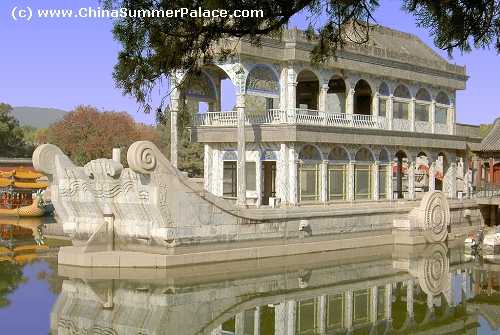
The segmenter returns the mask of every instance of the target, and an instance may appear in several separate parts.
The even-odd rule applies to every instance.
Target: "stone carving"
[[[421,234],[427,242],[440,242],[445,241],[448,233],[448,227],[450,223],[450,209],[445,195],[440,191],[435,190],[427,193],[423,198],[420,205],[418,222]]]
[[[418,263],[418,277],[420,286],[425,293],[430,296],[436,296],[442,293],[448,281],[449,269],[449,259],[447,255],[447,246],[443,243],[428,244],[423,252],[421,258]]]

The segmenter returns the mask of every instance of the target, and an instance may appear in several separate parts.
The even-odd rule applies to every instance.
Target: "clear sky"
[[[115,88],[115,84],[111,75],[120,47],[111,34],[112,20],[107,18],[38,18],[35,14],[29,21],[20,17],[15,21],[12,16],[13,8],[17,7],[17,15],[22,14],[18,10],[26,10],[28,6],[35,12],[42,9],[71,9],[76,12],[81,8],[91,8],[96,9],[99,5],[98,0],[75,0],[71,1],[55,0],[1,0],[0,5],[0,44],[1,48],[0,69],[0,101],[15,106],[22,106],[56,108],[68,111],[81,104],[89,105],[106,110],[126,111],[138,121],[150,124],[154,122],[154,116],[144,114],[132,98],[123,96],[120,90]],[[468,81],[466,90],[458,92],[456,101],[457,113],[457,122],[469,124],[492,123],[495,118],[500,116],[500,109],[493,98],[498,94],[494,82],[500,73],[500,58],[494,50],[473,50],[471,54],[462,55],[455,53],[452,63],[467,66]],[[415,34],[438,51],[432,44],[428,31],[416,28],[413,18],[400,11],[400,1],[380,0],[381,6],[373,15],[379,24],[392,28]],[[290,22],[290,27],[304,28],[303,20],[297,19]],[[158,101],[163,93],[160,87],[153,95],[153,102]],[[439,52],[442,56],[446,57],[446,52]]]

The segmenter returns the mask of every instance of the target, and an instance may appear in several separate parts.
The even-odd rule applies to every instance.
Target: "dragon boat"
[[[42,216],[45,212],[43,196],[41,191],[38,191],[36,194],[34,199],[31,205],[17,207],[17,208],[8,209],[4,208],[0,208],[0,217],[7,217],[5,216],[13,217],[11,216],[18,217],[35,217]]]

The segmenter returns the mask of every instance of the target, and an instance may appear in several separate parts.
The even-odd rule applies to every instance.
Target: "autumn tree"
[[[307,12],[309,23],[307,34],[316,46],[311,53],[311,61],[322,62],[328,59],[349,41],[362,44],[367,42],[371,30],[376,22],[372,14],[379,5],[378,0],[254,0],[250,1],[188,0],[169,1],[165,0],[101,0],[105,8],[118,15],[118,8],[128,10],[129,15],[117,19],[114,24],[113,33],[116,40],[122,44],[123,50],[119,52],[118,59],[113,75],[118,87],[122,88],[124,95],[131,95],[149,111],[149,94],[161,79],[181,69],[188,74],[195,74],[201,65],[213,63],[217,57],[224,58],[234,53],[228,38],[246,38],[255,45],[259,45],[263,36],[280,35],[281,30],[294,14]],[[464,53],[470,51],[471,47],[486,48],[492,46],[500,52],[500,0],[482,0],[474,1],[452,0],[447,1],[433,0],[401,0],[402,10],[415,15],[418,25],[429,28],[437,46],[451,53],[456,48]],[[198,17],[198,8],[205,10],[225,9],[229,14],[236,10],[259,10],[262,16],[256,17],[231,16],[221,17]],[[145,11],[158,13],[188,9],[186,15],[146,17]]]
[[[10,115],[14,109],[8,104],[4,103],[0,103],[0,157],[25,158],[30,157],[35,147],[24,140],[24,134],[22,129],[19,125],[19,121],[14,117]]]
[[[113,148],[122,148],[122,164],[126,165],[126,150],[133,142],[141,140],[147,140],[153,142],[161,151],[164,146],[161,136],[154,127],[135,122],[129,114],[120,112],[108,111],[100,111],[93,107],[80,105],[70,112],[64,115],[63,118],[50,125],[45,131],[38,135],[38,141],[42,143],[50,143],[56,145],[78,165],[83,165],[93,159],[111,157]]]

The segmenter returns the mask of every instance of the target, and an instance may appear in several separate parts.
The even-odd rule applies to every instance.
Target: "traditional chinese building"
[[[467,159],[467,151],[480,148],[479,127],[456,124],[456,90],[465,90],[467,78],[465,67],[450,64],[416,36],[382,27],[375,27],[371,33],[370,42],[365,45],[348,43],[335,60],[331,58],[324,65],[312,66],[309,55],[313,45],[301,30],[285,29],[282,40],[264,38],[260,49],[243,40],[234,42],[237,58],[202,68],[202,74],[183,91],[176,90],[171,98],[172,122],[172,162],[176,165],[176,113],[185,101],[191,111],[201,101],[208,102],[208,111],[195,113],[191,130],[192,141],[205,144],[204,188],[216,195],[235,199],[239,205],[265,205],[277,198],[284,204],[327,203],[336,201],[389,200],[399,198],[418,199],[428,190],[441,190],[450,198],[469,191],[465,186],[463,167]],[[224,79],[230,79],[237,95],[235,110],[222,112],[221,105],[225,92],[220,88]]]

